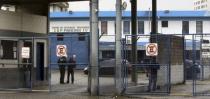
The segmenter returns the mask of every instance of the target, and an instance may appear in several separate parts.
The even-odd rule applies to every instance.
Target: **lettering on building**
[[[53,27],[51,28],[51,32],[90,32],[90,27],[88,26],[61,26],[59,27]]]

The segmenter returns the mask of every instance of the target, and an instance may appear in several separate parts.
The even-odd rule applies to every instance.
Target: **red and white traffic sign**
[[[158,54],[158,47],[157,43],[149,43],[147,44],[146,45],[146,56],[157,56]]]
[[[56,53],[57,57],[59,57],[66,56],[67,58],[67,46],[65,45],[57,45],[56,49]]]

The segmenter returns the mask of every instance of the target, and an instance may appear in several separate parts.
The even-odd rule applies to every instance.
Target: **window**
[[[85,33],[79,33],[78,36],[79,34],[78,40],[81,41],[85,41]]]
[[[4,59],[17,59],[17,41],[7,40],[1,40],[1,55],[2,53],[1,58]]]
[[[189,21],[183,21],[182,24],[182,33],[185,34],[189,34]]]
[[[138,34],[144,34],[144,21],[138,21]]]
[[[10,11],[15,12],[16,11],[16,7],[17,6],[13,5],[4,4],[0,6],[0,10]]]
[[[130,34],[130,21],[124,21],[123,24],[123,30],[124,34]]]
[[[107,21],[101,21],[101,33],[102,35],[106,34],[107,36]]]
[[[168,21],[162,21],[161,24],[162,27],[168,27]]]
[[[63,34],[57,34],[57,41],[63,41]]]
[[[201,21],[196,21],[196,34],[202,34],[203,32],[203,22]]]
[[[115,58],[115,51],[111,51],[107,50],[109,51],[102,51],[102,58],[105,59],[111,58]]]

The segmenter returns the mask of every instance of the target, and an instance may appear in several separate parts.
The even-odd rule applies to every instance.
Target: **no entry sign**
[[[157,43],[149,43],[147,44],[146,45],[146,56],[157,56],[158,54],[158,47]]]
[[[67,46],[65,45],[57,45],[56,49],[56,53],[57,57],[59,57],[66,56],[67,58]]]

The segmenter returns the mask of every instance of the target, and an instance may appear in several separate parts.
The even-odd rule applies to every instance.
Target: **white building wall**
[[[162,27],[161,25],[161,21],[158,21],[158,33],[167,34],[182,34],[182,24],[183,20],[178,21],[176,20],[171,20],[173,21],[168,21],[168,27]],[[53,29],[53,27],[88,27],[88,31],[86,32],[90,32],[89,25],[89,21],[51,21],[50,24],[50,32],[56,32]],[[108,21],[107,24],[108,28],[107,26],[108,35],[115,35],[115,21]],[[189,21],[189,33],[191,34],[196,33],[196,20],[192,21]],[[151,30],[151,23],[148,21],[144,21],[144,28],[145,34],[149,34]],[[210,25],[210,21],[203,21],[203,32],[206,33],[210,33],[210,28],[209,30]],[[101,34],[101,23],[99,20],[99,34]],[[123,32],[123,21],[122,23],[122,37],[124,38],[125,36]],[[130,34],[131,32],[131,22],[130,24]],[[108,42],[111,39],[107,39]]]
[[[50,8],[50,12],[53,12],[53,6],[51,4]]]
[[[74,30],[82,27],[86,27],[84,28],[87,29],[83,31],[83,28],[82,29],[83,32],[90,32],[90,25],[89,21],[50,21],[50,32],[59,32],[57,33],[61,32],[65,32],[63,29],[67,27],[68,29],[68,27],[72,29],[69,30],[72,32],[80,32],[82,31],[78,31]],[[100,22],[99,25],[100,27]],[[56,27],[56,31],[55,29]]]
[[[19,13],[4,11],[0,11],[0,29],[3,30],[8,30],[21,31],[37,33],[47,33],[47,29],[46,31],[47,25],[47,17],[43,16],[33,15],[31,14]]]
[[[210,26],[210,21],[204,21],[203,24],[203,33],[207,33],[210,34],[210,28],[209,30]]]
[[[196,34],[196,20],[194,21],[189,21],[189,34]]]
[[[151,21],[144,21],[144,31],[146,35],[150,34],[151,30]]]
[[[168,27],[162,27],[161,24],[159,25],[161,33],[166,34],[182,34],[182,21],[168,21]]]
[[[54,12],[61,12],[61,8],[58,6],[54,6],[53,9]]]
[[[115,35],[114,37],[115,33],[115,21],[107,21],[107,30],[108,34],[107,35],[103,35],[100,40],[101,41],[106,42],[104,41],[111,42],[115,42]],[[99,31],[101,35],[101,22],[99,22]]]
[[[108,21],[108,25],[107,32],[108,30],[108,35],[115,35],[115,21]]]

